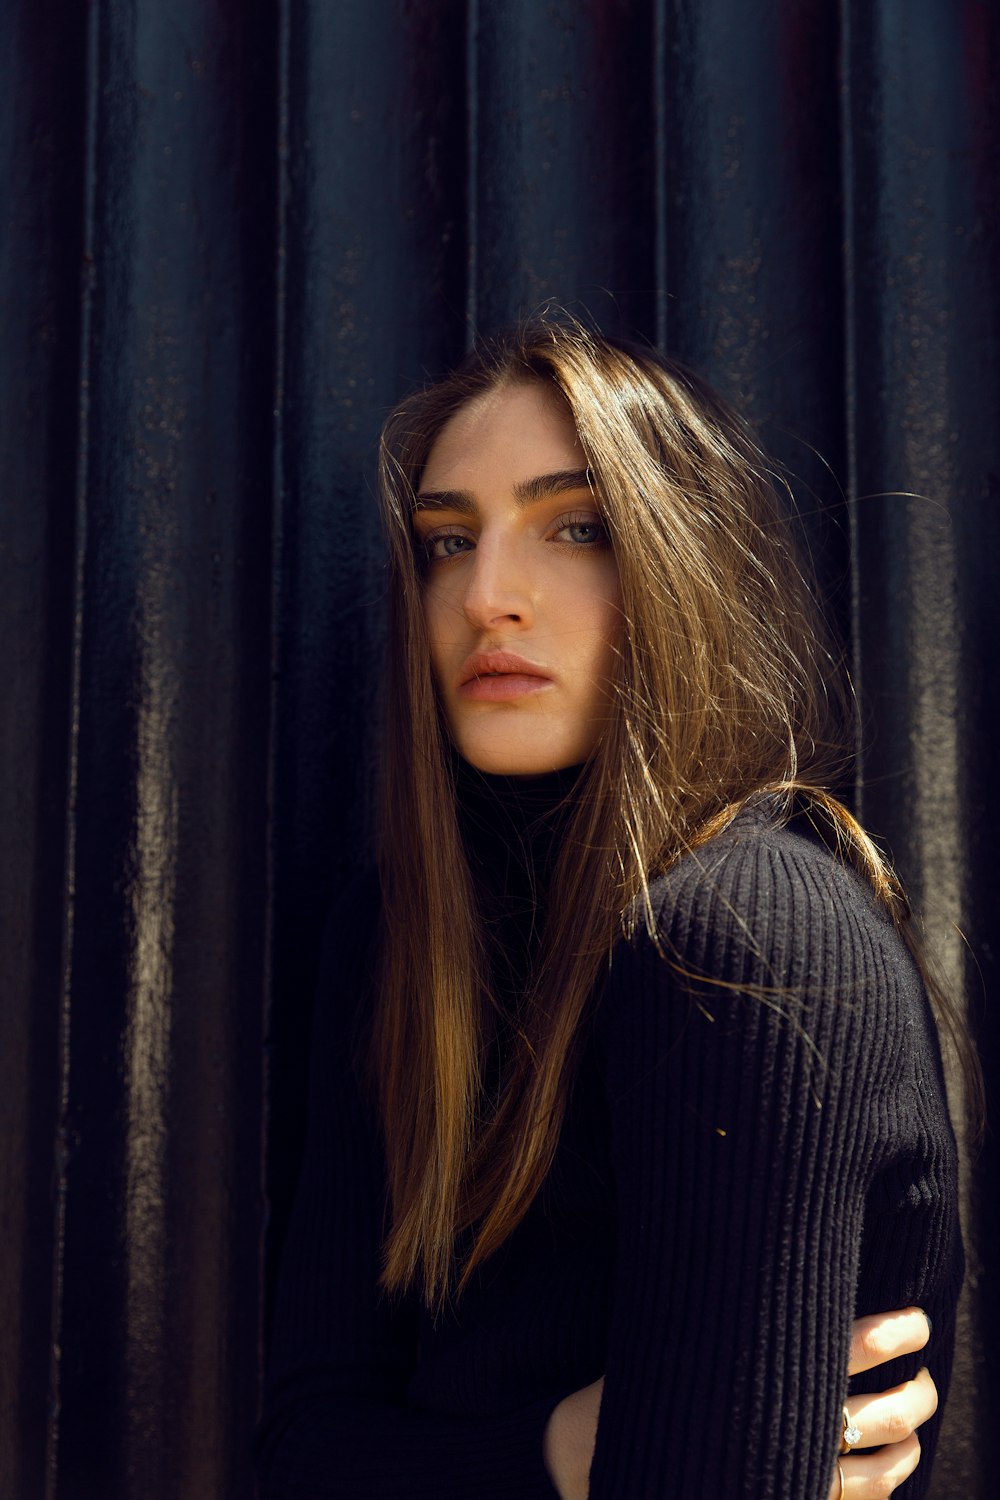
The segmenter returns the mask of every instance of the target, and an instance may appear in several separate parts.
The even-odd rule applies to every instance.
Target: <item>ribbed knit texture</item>
[[[606,1375],[590,1499],[826,1500],[839,1439],[850,1321],[857,1314],[921,1304],[935,1323],[929,1350],[868,1374],[854,1388],[883,1389],[928,1363],[942,1397],[947,1393],[962,1257],[957,1218],[957,1169],[934,1026],[914,963],[861,880],[806,834],[775,827],[761,806],[653,884],[660,947],[644,936],[616,947],[577,1074],[570,1111],[548,1183],[519,1229],[436,1325],[412,1297],[391,1304],[376,1291],[386,1185],[376,1115],[355,1062],[371,1015],[377,895],[374,883],[358,885],[331,922],[317,1008],[309,1138],[281,1275],[259,1456],[262,1496],[348,1500],[553,1500],[541,1456],[544,1425],[560,1398]],[[506,943],[520,921],[529,948],[534,924],[523,895],[533,877],[516,858],[503,878],[509,897]],[[923,1462],[900,1494],[913,1500],[927,1492],[939,1417],[921,1429]],[[552,835],[533,807],[510,843]]]

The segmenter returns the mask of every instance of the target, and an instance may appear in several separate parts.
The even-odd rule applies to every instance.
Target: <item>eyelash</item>
[[[576,550],[594,550],[610,544],[606,526],[602,519],[591,512],[568,514],[558,518],[549,530],[549,537],[554,541],[560,532],[575,526],[597,528],[598,536],[589,542],[577,542],[567,541],[560,543]],[[468,548],[455,553],[435,556],[433,549],[440,542],[453,538],[469,541],[474,541],[462,532],[454,529],[442,528],[416,540],[418,548],[428,563],[449,561],[454,558],[467,555]]]

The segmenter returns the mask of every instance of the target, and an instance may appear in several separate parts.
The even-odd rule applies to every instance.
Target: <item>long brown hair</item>
[[[909,917],[896,879],[856,821],[826,788],[845,768],[839,745],[843,699],[829,685],[844,682],[797,557],[771,469],[740,419],[698,378],[655,352],[608,339],[564,318],[534,322],[481,346],[458,372],[400,403],[384,425],[379,488],[392,557],[380,853],[384,942],[373,1056],[387,1155],[391,1203],[383,1282],[390,1290],[418,1284],[429,1304],[437,1304],[511,1234],[542,1185],[557,1145],[587,1002],[615,940],[644,922],[656,941],[649,879],[727,824],[754,793],[809,794],[904,933]],[[610,721],[578,784],[551,882],[548,917],[499,1100],[485,1107],[480,1075],[483,1021],[491,1002],[487,945],[457,819],[452,757],[435,695],[422,604],[422,568],[410,525],[422,470],[439,429],[469,400],[505,384],[541,381],[560,395],[572,415],[616,556],[622,598],[622,629]],[[456,1265],[456,1238],[471,1230],[471,1251]]]

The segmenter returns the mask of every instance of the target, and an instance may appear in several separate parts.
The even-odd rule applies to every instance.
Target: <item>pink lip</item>
[[[535,692],[551,684],[552,679],[543,669],[513,653],[501,652],[484,653],[478,652],[470,656],[464,665],[458,687],[461,696],[482,701],[508,700]]]

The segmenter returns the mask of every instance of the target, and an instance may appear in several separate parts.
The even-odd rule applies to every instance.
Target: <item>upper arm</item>
[[[650,1476],[669,1475],[669,1492],[712,1496],[823,1496],[832,1466],[859,1263],[865,1187],[872,1163],[865,1155],[887,1060],[851,936],[841,929],[850,920],[815,871],[792,869],[763,846],[665,886],[661,953],[648,938],[618,952],[606,994],[604,1022],[619,1226],[605,1391],[591,1486],[592,1500],[615,1493],[659,1494]]]

